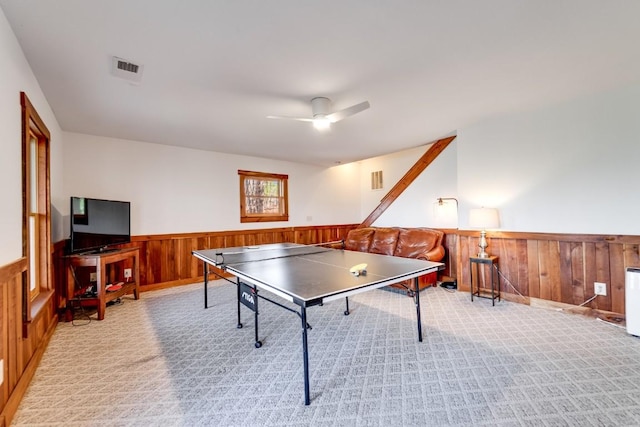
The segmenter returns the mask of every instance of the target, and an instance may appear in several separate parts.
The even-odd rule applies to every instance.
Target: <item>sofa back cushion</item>
[[[344,242],[344,246],[346,250],[358,251],[363,252],[368,252],[371,244],[373,233],[374,235],[374,229],[370,228],[359,228],[357,229],[353,229],[349,231],[346,238]]]
[[[397,245],[399,229],[397,228],[375,228],[371,245],[368,251],[371,253],[387,255],[393,255]]]
[[[412,228],[410,229],[402,229],[399,231],[398,242],[394,254],[396,256],[411,258],[415,258],[424,253],[442,244],[444,233],[439,230],[424,228]]]

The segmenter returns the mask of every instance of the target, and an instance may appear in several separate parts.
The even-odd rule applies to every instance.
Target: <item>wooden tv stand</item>
[[[126,248],[98,253],[76,254],[67,257],[67,284],[66,307],[66,320],[70,321],[73,317],[73,303],[79,301],[80,304],[97,305],[97,312],[98,320],[103,320],[107,303],[132,292],[135,299],[139,299],[139,248]],[[78,267],[95,267],[96,279],[96,297],[82,295],[83,289],[89,286],[78,282]],[[122,289],[108,293],[105,286],[109,283],[115,284],[119,282],[123,282]],[[124,279],[124,268],[131,268],[132,278]]]

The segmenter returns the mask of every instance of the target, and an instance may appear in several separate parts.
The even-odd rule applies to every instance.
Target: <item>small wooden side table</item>
[[[106,308],[106,303],[129,293],[133,293],[135,300],[139,299],[140,292],[139,259],[139,249],[136,247],[120,249],[101,253],[77,254],[67,256],[67,274],[66,321],[73,320],[73,301],[97,305],[97,320],[103,320]],[[94,268],[97,276],[96,287],[96,297],[83,297],[76,295],[76,279],[75,268],[85,267]],[[128,280],[121,276],[113,278],[107,271],[109,266],[127,262],[132,270],[132,280]],[[114,292],[107,292],[106,288],[107,282],[113,283],[118,280],[122,280],[122,288]],[[122,267],[119,271],[124,274]]]
[[[498,256],[489,256],[487,257],[470,257],[470,272],[471,284],[470,288],[471,294],[471,302],[475,296],[482,298],[492,299],[492,305],[495,306],[495,301],[496,297],[500,302],[500,279],[499,274],[494,274],[494,272],[498,267]],[[479,268],[485,265],[490,265],[490,279],[491,289],[490,293],[487,291],[482,289],[480,285],[480,277],[485,277],[484,276]],[[476,272],[477,289],[474,285],[474,269]],[[482,272],[483,274],[485,269],[483,267]],[[497,283],[497,290],[496,287],[496,281]]]

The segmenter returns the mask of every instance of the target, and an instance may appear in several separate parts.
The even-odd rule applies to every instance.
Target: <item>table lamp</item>
[[[498,210],[494,208],[475,208],[470,210],[469,221],[469,227],[482,229],[479,243],[480,251],[477,256],[481,258],[486,258],[490,256],[486,251],[488,244],[486,238],[486,229],[495,229],[499,227],[499,219]]]

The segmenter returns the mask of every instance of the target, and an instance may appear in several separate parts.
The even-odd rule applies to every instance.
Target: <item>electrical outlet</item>
[[[91,273],[90,274],[90,282],[97,282],[97,272],[93,272]]]
[[[607,292],[606,283],[600,282],[594,282],[594,289],[595,295],[607,296]]]
[[[132,269],[130,268],[125,268],[124,271],[124,278],[126,279],[130,279],[132,276]]]

